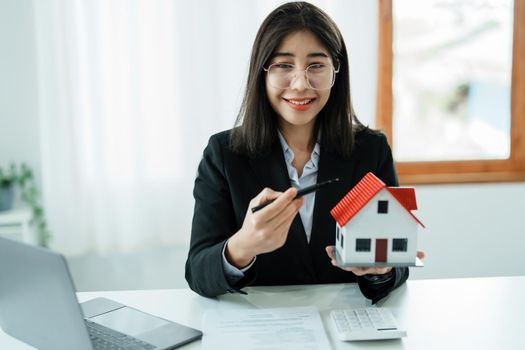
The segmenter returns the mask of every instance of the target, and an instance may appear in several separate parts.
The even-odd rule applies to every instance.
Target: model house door
[[[375,262],[387,262],[387,244],[388,240],[386,239],[376,239],[376,245]]]

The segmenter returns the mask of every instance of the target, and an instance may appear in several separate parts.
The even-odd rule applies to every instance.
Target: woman
[[[334,22],[319,8],[304,2],[292,2],[281,6],[270,13],[259,29],[253,46],[245,95],[235,128],[212,136],[204,152],[194,187],[195,206],[189,255],[186,264],[186,279],[193,290],[204,296],[214,296],[228,292],[241,292],[246,285],[269,285],[358,282],[363,295],[376,302],[408,278],[408,268],[336,268],[331,249],[335,239],[335,222],[328,211],[368,172],[372,172],[390,186],[398,185],[390,148],[384,136],[363,126],[356,117],[351,104],[348,56],[342,36]],[[301,198],[294,199],[298,188],[338,177],[341,181]],[[251,208],[272,200],[271,204],[253,214]]]

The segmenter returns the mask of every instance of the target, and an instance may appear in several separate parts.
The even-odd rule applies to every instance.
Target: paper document
[[[204,315],[202,349],[241,349],[245,350],[256,349],[284,349],[288,350],[295,349],[307,350],[322,349],[330,349],[330,345],[323,326],[319,311],[312,307],[290,308],[230,310],[209,310]]]

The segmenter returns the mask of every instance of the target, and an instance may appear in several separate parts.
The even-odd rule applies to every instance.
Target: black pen
[[[316,184],[299,189],[294,199],[296,199],[315,191],[322,187],[323,187],[329,184],[334,183],[339,181],[339,178],[334,178],[336,179],[333,179]],[[269,201],[262,204],[256,206],[251,209],[253,214],[254,213],[272,203],[275,199]]]

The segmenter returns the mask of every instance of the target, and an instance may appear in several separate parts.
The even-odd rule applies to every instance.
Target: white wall
[[[411,270],[413,278],[428,278],[525,274],[525,254],[521,253],[525,245],[525,221],[522,217],[525,204],[525,183],[507,184],[417,186],[417,192],[420,211],[417,215],[429,227],[421,234],[420,245],[427,253],[425,268]],[[0,0],[0,165],[13,160],[29,162],[39,174],[40,158],[38,138],[39,130],[37,114],[35,39],[32,0]],[[372,1],[356,2],[356,12],[342,13],[335,5],[326,9],[334,18],[343,32],[350,50],[353,95],[358,113],[366,123],[375,113],[376,62],[377,32],[376,4]],[[192,198],[187,198],[188,203],[192,203]]]
[[[420,247],[427,253],[424,268],[412,269],[411,274],[413,278],[430,278],[480,276],[525,275],[525,256],[524,252],[525,240],[525,183],[511,183],[509,184],[489,184],[422,186],[416,186],[419,209],[416,214],[427,227],[420,235],[419,240]]]

